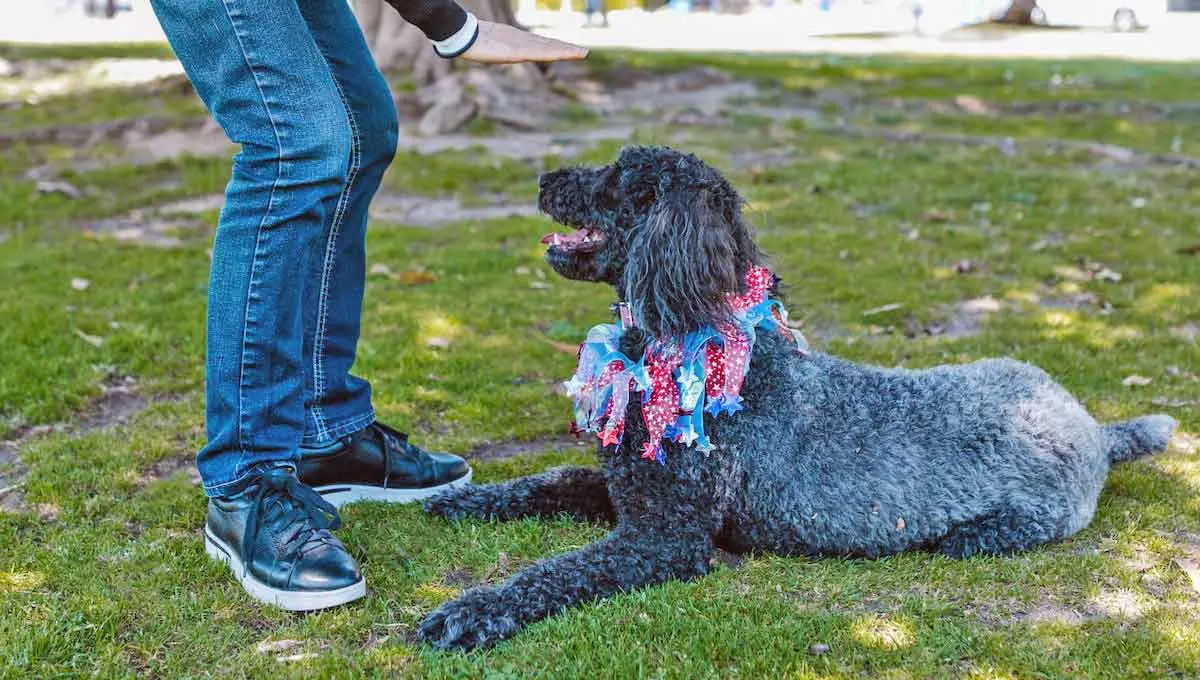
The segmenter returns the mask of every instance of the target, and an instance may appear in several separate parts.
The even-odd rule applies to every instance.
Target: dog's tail
[[[1110,462],[1114,463],[1132,460],[1145,455],[1165,451],[1177,425],[1177,421],[1172,417],[1160,414],[1141,417],[1130,420],[1102,426],[1102,434]]]

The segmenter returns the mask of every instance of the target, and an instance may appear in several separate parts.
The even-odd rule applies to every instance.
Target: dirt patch
[[[160,214],[153,210],[136,210],[126,215],[92,222],[87,225],[84,230],[85,235],[158,248],[171,248],[180,246],[185,242],[184,235],[190,232],[195,232],[207,226],[203,222],[193,219],[173,219]]]
[[[537,215],[537,208],[532,202],[515,204],[501,202],[480,206],[467,206],[452,198],[433,198],[394,194],[378,194],[371,204],[370,217],[377,220],[427,228],[434,228],[448,223],[487,220],[519,216]]]
[[[167,248],[177,247],[201,235],[207,237],[212,227],[211,220],[203,216],[221,209],[224,202],[224,195],[213,194],[135,210],[120,216],[88,223],[84,228],[85,235],[152,247]],[[519,203],[496,202],[479,206],[465,205],[455,198],[436,198],[380,192],[372,203],[370,213],[371,219],[424,228],[435,228],[451,223],[481,221],[511,217],[536,215],[538,211],[533,202]]]
[[[229,142],[221,128],[211,121],[205,121],[200,124],[183,127],[176,126],[156,131],[141,129],[134,130],[124,136],[124,146],[127,157],[126,162],[136,165],[143,164],[151,164],[184,156],[207,157],[231,157],[238,148]]]
[[[452,134],[424,137],[401,135],[398,149],[413,151],[422,154],[431,154],[449,150],[481,149],[491,154],[521,160],[539,159],[549,156],[573,157],[598,142],[632,139],[635,129],[633,125],[611,125],[570,132],[535,132],[513,133],[497,136],[478,136],[463,134]]]
[[[1003,311],[1008,307],[1005,302],[989,296],[964,301],[952,307],[943,322],[936,326],[936,332],[931,334],[950,339],[955,339],[971,337],[979,333],[985,320],[993,315]]]
[[[463,456],[469,459],[477,461],[497,460],[525,455],[544,454],[552,451],[556,453],[571,450],[582,450],[592,446],[592,442],[585,438],[577,438],[566,435],[548,437],[526,441],[514,441],[494,443],[486,442],[474,447]]]
[[[470,571],[462,568],[456,568],[446,573],[443,577],[442,582],[448,586],[465,589],[477,584],[478,582]]]
[[[72,147],[86,148],[102,141],[115,140],[130,144],[144,144],[149,140],[159,139],[168,134],[188,135],[184,130],[202,127],[202,121],[167,117],[153,117],[116,120],[97,124],[62,125],[0,133],[0,149],[21,145],[53,144]],[[158,156],[157,160],[174,156]]]
[[[795,161],[796,156],[793,150],[784,148],[785,149],[773,149],[761,151],[749,151],[732,154],[731,163],[735,170],[748,172],[753,175],[769,169],[785,166]]]
[[[79,436],[95,430],[105,429],[123,424],[148,406],[148,400],[136,392],[136,380],[129,376],[113,375],[101,387],[101,395],[91,401],[67,423],[31,426],[18,429],[12,439],[0,441],[0,512],[24,512],[28,510],[21,491],[26,470],[20,459],[21,448],[32,440],[53,432],[59,432]],[[41,506],[38,513],[44,518],[52,518],[55,513]]]
[[[189,483],[193,486],[199,486],[203,483],[195,464],[195,457],[189,454],[188,456],[163,460],[152,465],[138,480],[139,487],[144,487],[153,482],[170,479],[178,475],[185,475]]]
[[[103,393],[87,406],[66,429],[77,436],[98,429],[105,429],[126,423],[131,418],[149,405],[149,401],[135,391],[137,381],[129,376],[112,376],[101,388]]]
[[[1047,138],[1039,139],[1018,139],[1011,137],[909,131],[841,125],[813,127],[814,131],[828,134],[860,139],[878,139],[898,143],[933,143],[959,145],[965,147],[992,147],[1008,157],[1031,151],[1064,150],[1085,153],[1095,161],[1113,166],[1136,168],[1148,166],[1161,166],[1190,169],[1200,168],[1200,158],[1176,154],[1158,154],[1144,153],[1118,145],[1096,141]]]

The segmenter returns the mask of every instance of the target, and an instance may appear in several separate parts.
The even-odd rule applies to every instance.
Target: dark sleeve
[[[420,29],[430,40],[440,41],[450,37],[463,27],[467,20],[467,12],[453,0],[386,0],[401,16],[405,20]]]

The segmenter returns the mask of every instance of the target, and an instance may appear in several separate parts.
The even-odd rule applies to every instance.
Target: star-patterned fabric
[[[786,313],[778,301],[769,298],[769,292],[779,281],[767,268],[757,267],[747,273],[745,294],[726,293],[734,321],[717,328],[707,327],[678,338],[657,338],[648,343],[644,357],[634,361],[619,351],[619,340],[628,323],[600,325],[592,328],[580,350],[576,374],[563,385],[575,403],[574,433],[594,432],[604,446],[615,446],[623,440],[625,415],[632,393],[640,393],[642,415],[650,436],[640,452],[644,459],[666,463],[661,441],[665,438],[708,453],[715,447],[704,434],[704,412],[714,417],[724,414],[733,415],[744,408],[740,393],[749,365],[758,327],[789,333],[800,351],[807,349],[802,334],[788,327]]]

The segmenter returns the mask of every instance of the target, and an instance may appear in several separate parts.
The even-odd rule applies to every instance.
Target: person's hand
[[[537,35],[509,25],[489,21],[479,20],[479,32],[474,44],[457,58],[477,63],[500,64],[527,62],[548,62],[572,60],[581,60],[587,56],[588,49],[554,39]]]

